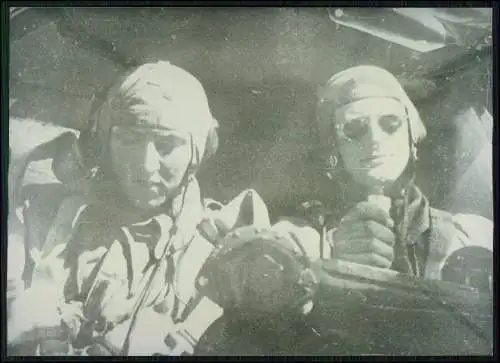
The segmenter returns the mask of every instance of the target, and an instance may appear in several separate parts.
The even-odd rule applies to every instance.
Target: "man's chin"
[[[375,183],[380,182],[385,184],[389,184],[397,180],[404,171],[404,167],[388,165],[384,165],[382,166],[371,170],[365,174],[365,179],[370,183]]]
[[[357,178],[359,183],[366,186],[366,187],[370,187],[375,185],[379,185],[388,186],[395,182],[396,179],[397,181],[397,177],[395,176],[384,174],[378,174],[372,173],[374,174],[366,174]]]

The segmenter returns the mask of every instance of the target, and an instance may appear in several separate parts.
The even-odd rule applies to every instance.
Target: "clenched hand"
[[[331,237],[334,243],[334,258],[341,260],[383,268],[390,268],[394,257],[393,248],[395,240],[395,236],[392,230],[394,223],[387,212],[380,207],[371,203],[365,201],[359,203],[349,211],[341,221],[340,226],[331,232]]]

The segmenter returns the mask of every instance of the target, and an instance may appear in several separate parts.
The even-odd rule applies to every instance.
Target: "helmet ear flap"
[[[405,107],[408,120],[409,129],[411,137],[411,142],[416,145],[425,139],[427,135],[427,130],[416,107],[408,97]]]
[[[341,158],[338,152],[333,146],[328,149],[321,152],[321,156],[320,160],[321,164],[321,168],[328,179],[333,179],[336,173],[338,173],[342,168],[341,162]]]
[[[215,154],[218,148],[219,144],[219,139],[216,126],[214,126],[209,129],[206,140],[205,150],[204,154],[204,158],[208,159],[212,158]]]
[[[324,124],[320,124],[318,128],[319,136],[319,143],[320,167],[328,178],[332,179],[335,173],[339,171],[342,167],[341,162],[341,158],[337,146],[337,139],[335,127],[331,126],[327,126]]]
[[[78,148],[82,156],[83,162],[86,167],[91,167],[97,164],[99,153],[100,155],[99,148],[100,146],[98,142],[96,142],[94,135],[90,130],[84,129],[80,133],[77,143]]]
[[[208,130],[205,142],[205,147],[202,155],[198,152],[198,148],[196,147],[192,135],[191,138],[191,147],[192,157],[190,165],[186,174],[192,176],[206,163],[200,161],[206,161],[214,156],[218,148],[219,141],[217,131],[217,126],[213,126]]]
[[[115,84],[111,84],[93,95],[91,102],[89,114],[86,125],[80,130],[80,134],[78,140],[78,146],[82,154],[85,166],[91,168],[97,165],[101,156],[101,146],[96,137],[96,131],[98,127],[99,117],[99,113],[104,103],[108,97],[110,91]]]
[[[418,143],[422,141],[426,136],[426,130],[421,120],[417,110],[413,107],[406,107],[406,113],[408,121],[408,135],[410,151],[410,156],[412,161],[415,162],[418,160],[417,151],[418,153]]]

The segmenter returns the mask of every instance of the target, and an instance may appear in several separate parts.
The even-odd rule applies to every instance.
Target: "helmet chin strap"
[[[191,134],[189,134],[190,150],[190,160],[183,177],[179,185],[175,187],[175,190],[172,197],[168,198],[165,202],[165,204],[171,203],[171,206],[174,219],[179,216],[183,209],[186,195],[189,184],[194,177],[196,172],[199,158],[195,147],[193,138]]]
[[[201,158],[197,149],[195,146],[194,139],[191,133],[189,133],[190,151],[190,160],[188,165],[184,176],[181,182],[181,186],[188,182],[189,182],[190,179],[194,177],[199,166],[201,161]]]
[[[415,178],[416,170],[416,163],[418,159],[417,152],[417,147],[416,143],[413,138],[413,136],[412,123],[410,122],[408,110],[409,109],[405,108],[405,112],[407,116],[408,122],[408,133],[410,153],[409,164],[409,168],[408,172],[409,174],[409,178],[408,182],[412,183]]]

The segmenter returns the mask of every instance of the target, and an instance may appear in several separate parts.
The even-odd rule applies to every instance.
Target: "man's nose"
[[[375,119],[371,119],[369,123],[367,136],[372,145],[377,145],[389,135],[381,128],[381,127],[378,121],[378,119],[374,118]]]
[[[157,150],[155,145],[154,142],[148,142],[145,149],[144,158],[144,165],[146,172],[151,173],[158,171],[160,168],[160,161],[161,157]]]

